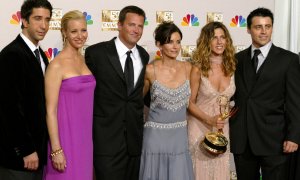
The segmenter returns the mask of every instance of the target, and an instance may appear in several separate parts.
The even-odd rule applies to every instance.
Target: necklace
[[[222,56],[213,56],[215,57],[210,57],[209,60],[210,60],[211,68],[212,75],[215,75],[220,73],[221,70],[222,72],[223,60]]]
[[[218,64],[219,65],[223,63],[223,61],[222,57],[217,57],[219,58],[213,57],[215,58],[209,58],[211,64]]]

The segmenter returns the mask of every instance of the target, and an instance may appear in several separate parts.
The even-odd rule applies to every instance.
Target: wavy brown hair
[[[236,68],[235,49],[230,35],[228,30],[225,25],[219,22],[211,22],[207,24],[202,28],[199,38],[197,40],[197,46],[192,56],[192,63],[200,68],[200,69],[202,73],[205,77],[208,77],[208,73],[211,68],[210,62],[209,58],[212,53],[211,50],[211,41],[213,40],[214,36],[214,30],[218,28],[221,28],[224,32],[226,41],[226,45],[225,49],[223,53],[223,69],[225,76],[231,76],[234,72]]]

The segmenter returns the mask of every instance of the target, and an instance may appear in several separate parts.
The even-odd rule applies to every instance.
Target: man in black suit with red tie
[[[46,117],[44,90],[44,74],[48,61],[43,51],[39,46],[38,42],[44,38],[49,28],[49,22],[51,18],[52,10],[51,4],[46,0],[25,0],[21,8],[22,26],[22,31],[18,37],[4,48],[0,54],[0,80],[1,84],[0,93],[0,180],[42,180],[43,168],[46,163],[47,140]]]
[[[137,6],[128,6],[120,10],[118,26],[119,35],[111,40],[93,45],[87,48],[85,54],[86,62],[96,79],[96,84],[94,100],[93,140],[94,144],[94,164],[96,179],[107,180],[138,180],[143,134],[143,91],[145,68],[149,60],[149,56],[145,49],[136,44],[142,36],[145,18],[145,12]]]
[[[291,154],[297,150],[300,142],[300,68],[298,56],[291,52],[275,46],[271,41],[273,25],[273,14],[269,9],[263,8],[258,8],[251,12],[247,18],[247,30],[252,39],[252,45],[243,51],[239,52],[236,56],[238,62],[235,74],[236,92],[234,96],[235,104],[239,109],[236,115],[230,119],[230,128],[231,152],[233,153],[237,172],[237,178],[241,180],[260,180],[260,169],[263,180],[283,180],[289,178],[289,166]]]

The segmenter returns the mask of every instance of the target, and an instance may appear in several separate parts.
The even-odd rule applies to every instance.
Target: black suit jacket
[[[149,60],[149,55],[142,47],[137,45],[138,50],[142,61],[143,67],[133,92],[128,97],[127,93],[126,82],[115,45],[115,38],[109,41],[98,43],[87,48],[85,52],[86,63],[94,75],[97,83],[95,90],[94,101],[94,113],[93,130],[94,154],[99,155],[105,155],[112,156],[120,151],[120,146],[126,142],[129,155],[140,155],[141,151],[143,134],[143,93],[142,93],[144,81],[145,67]]]
[[[0,54],[0,80],[1,84],[0,93],[0,166],[18,170],[25,170],[24,167],[23,157],[28,155],[36,151],[40,160],[39,164],[40,166],[46,163],[47,139],[47,134],[45,114],[46,114],[44,91],[44,78],[42,70],[32,51],[30,49],[19,35],[19,36],[2,50]],[[46,65],[48,65],[48,61],[41,48],[40,50],[41,54]]]
[[[300,67],[297,55],[281,48],[272,45],[267,57],[256,75],[251,62],[251,47],[238,53],[236,57],[238,61],[235,75],[236,91],[234,96],[235,104],[239,109],[236,115],[230,119],[230,129],[231,151],[236,154],[243,153],[248,141],[252,150],[255,155],[277,155],[283,153],[283,143],[285,139],[300,144]]]

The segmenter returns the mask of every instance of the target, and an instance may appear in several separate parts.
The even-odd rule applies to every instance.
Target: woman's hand
[[[54,168],[59,171],[64,171],[67,166],[66,165],[66,159],[64,153],[65,152],[62,152],[52,157],[52,163]]]
[[[220,115],[216,115],[216,116],[211,117],[207,120],[205,122],[210,125],[217,128],[218,129],[223,129],[225,124],[225,121],[221,119],[223,118],[220,117]]]

